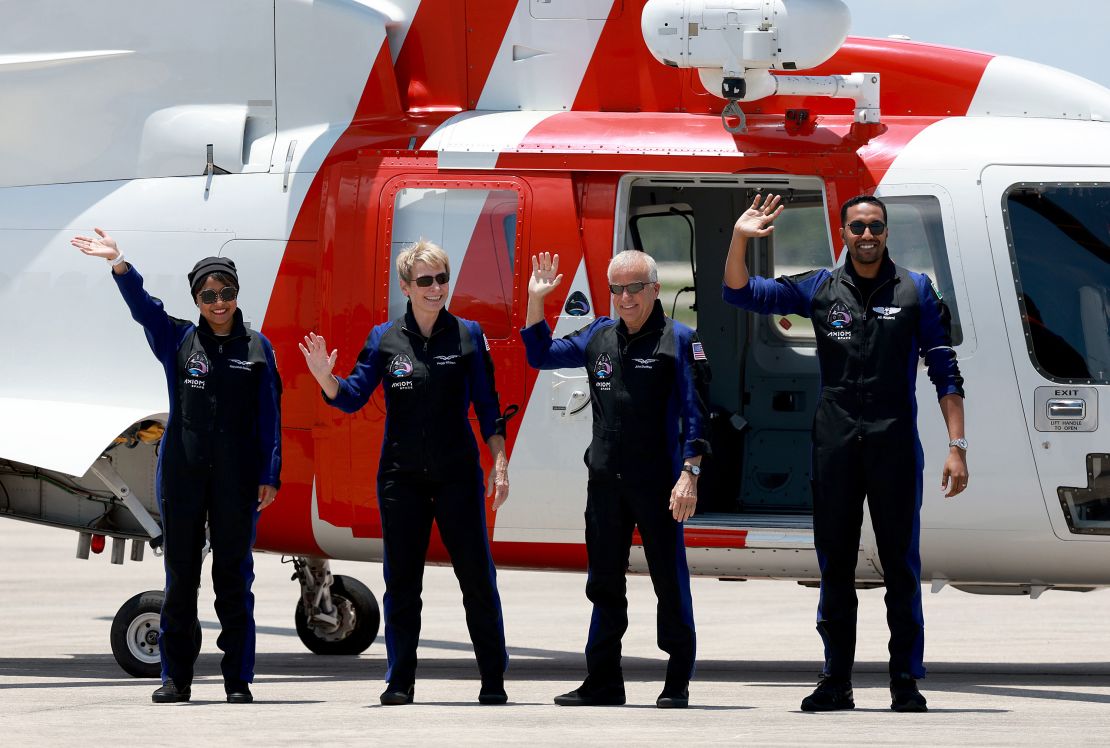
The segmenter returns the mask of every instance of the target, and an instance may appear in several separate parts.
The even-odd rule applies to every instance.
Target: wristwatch
[[[958,438],[950,441],[948,445],[950,447],[956,447],[966,452],[968,447],[967,439],[963,438]]]
[[[682,471],[687,472],[691,474],[696,477],[700,475],[701,471],[700,466],[688,463],[684,463],[682,467]]]

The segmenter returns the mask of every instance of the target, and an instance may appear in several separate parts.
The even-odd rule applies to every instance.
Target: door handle
[[[1049,419],[1066,419],[1083,420],[1085,417],[1085,401],[1080,399],[1052,399],[1047,402]]]
[[[567,417],[575,415],[581,412],[590,402],[590,395],[586,392],[579,390],[574,390],[568,399],[563,411],[563,416]]]

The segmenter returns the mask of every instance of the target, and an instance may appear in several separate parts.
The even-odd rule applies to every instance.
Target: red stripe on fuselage
[[[734,530],[685,526],[684,531],[685,548],[717,548],[742,549],[746,547],[747,530]],[[633,546],[643,546],[642,538],[638,529],[633,532]]]
[[[456,0],[422,0],[407,31],[404,43],[396,61],[396,72],[403,107],[407,110],[439,110],[448,112],[468,109],[466,54],[467,35],[464,4]]]
[[[849,116],[826,115],[816,118],[804,132],[784,127],[781,117],[753,115],[744,134],[726,133],[718,116],[680,113],[570,112],[555,114],[540,122],[517,144],[498,158],[498,169],[562,169],[592,171],[648,171],[706,173],[777,173],[821,176],[848,175],[862,180],[862,192],[875,188],[897,155],[911,139],[939,118],[929,117],[900,117],[883,125],[855,125]]]
[[[475,110],[518,4],[517,0],[468,0],[466,10],[467,17],[466,64],[469,97],[466,108]]]
[[[634,3],[617,0],[613,5],[582,80],[572,108],[577,111],[680,111],[682,103],[684,76],[655,60],[645,45],[640,26],[640,10]]]

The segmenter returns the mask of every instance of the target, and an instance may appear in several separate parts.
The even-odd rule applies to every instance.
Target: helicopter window
[[[656,260],[661,288],[659,299],[667,313],[675,319],[693,327],[697,326],[697,313],[691,307],[694,300],[694,215],[689,206],[672,205],[662,209],[653,206],[630,218],[630,237],[633,247],[649,254]],[[685,293],[686,299],[680,298]]]
[[[772,252],[767,276],[793,275],[820,268],[831,268],[834,264],[827,223],[827,217],[821,192],[795,191],[791,195],[782,214],[775,221]],[[814,340],[812,320],[796,315],[773,315],[769,320],[773,330],[788,340]]]
[[[964,339],[944,234],[940,202],[935,196],[929,195],[882,197],[888,213],[889,233],[888,248],[892,258],[898,265],[914,272],[926,274],[933,280],[951,315],[951,333],[953,345],[959,345]]]
[[[1004,197],[1011,251],[1016,267],[1015,283],[1031,361],[1047,379],[1064,383],[1110,383],[1110,221],[1110,186],[1067,184],[1015,185]]]
[[[521,204],[519,192],[508,189],[472,189],[405,187],[394,196],[391,244],[391,266],[402,249],[421,238],[435,242],[447,252],[451,266],[448,308],[456,315],[479,322],[488,339],[506,339],[516,334],[512,320],[513,278],[518,221]],[[407,300],[400,290],[395,274],[391,271],[390,318],[403,314]]]

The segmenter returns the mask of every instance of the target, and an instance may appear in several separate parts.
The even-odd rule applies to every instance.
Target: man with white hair
[[[621,639],[627,627],[626,573],[634,527],[639,529],[657,600],[657,645],[670,655],[664,688],[655,705],[661,708],[686,708],[695,657],[695,633],[682,523],[695,513],[701,458],[708,453],[706,391],[710,368],[695,331],[665,316],[659,300],[658,272],[653,258],[632,249],[615,255],[608,268],[609,287],[618,321],[604,316],[572,335],[554,341],[544,315],[544,300],[561,282],[557,257],[544,252],[533,258],[526,324],[522,332],[529,364],[537,369],[587,368],[592,398],[593,438],[585,457],[589,472],[585,533],[588,558],[587,596],[594,606],[586,649],[588,677],[580,687],[554,699],[561,706],[619,705],[626,703],[621,662]]]

